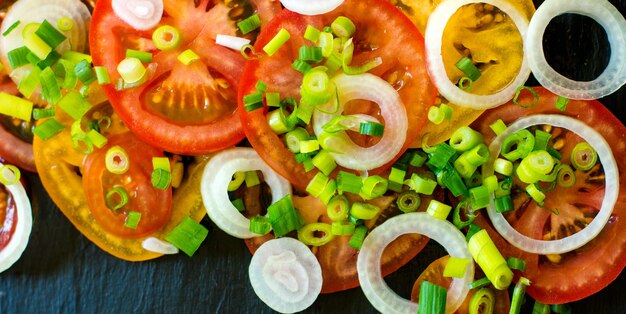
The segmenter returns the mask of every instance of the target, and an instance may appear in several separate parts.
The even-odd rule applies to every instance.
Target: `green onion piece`
[[[428,120],[436,125],[438,125],[442,123],[445,119],[445,112],[438,107],[436,106],[432,106],[429,108],[428,115]]]
[[[26,99],[8,94],[0,91],[0,113],[9,116],[26,121],[30,121],[31,116],[33,109],[33,103]]]
[[[283,45],[285,43],[289,40],[290,36],[289,32],[283,28],[281,28],[279,32],[263,47],[263,50],[270,56],[271,56],[279,50]]]
[[[469,263],[472,259],[466,258],[450,257],[447,262],[444,269],[443,276],[445,277],[462,278]]]
[[[398,198],[396,200],[396,204],[399,210],[405,213],[415,212],[421,204],[421,199],[418,193],[413,191],[405,191],[399,194]]]
[[[343,235],[350,235],[354,234],[356,227],[355,225],[348,222],[336,221],[334,221],[331,225],[331,234],[340,236]]]
[[[5,37],[11,33],[16,27],[20,25],[21,21],[19,20],[17,20],[6,29],[2,34]]]
[[[435,168],[435,170],[444,168],[445,166],[455,154],[456,150],[449,145],[445,143],[441,143],[434,147],[433,153],[429,153],[429,159],[426,164],[431,170]]]
[[[571,306],[568,304],[554,304],[549,306],[552,312],[560,314],[567,314],[571,313]]]
[[[257,53],[254,47],[255,46],[249,45],[251,44],[247,44],[242,46],[240,52],[242,56],[243,56],[245,60],[258,60],[262,58],[264,56],[261,54]]]
[[[381,210],[381,208],[372,204],[361,202],[354,202],[351,207],[350,212],[350,216],[351,216],[357,219],[368,220],[373,219]]]
[[[552,156],[546,151],[535,151],[530,153],[524,158],[522,160],[516,169],[516,173],[519,179],[524,183],[531,184],[540,181],[545,181],[549,178],[544,177],[554,170],[555,163]]]
[[[287,128],[288,130],[292,130],[296,126],[298,122],[298,112],[299,108],[298,104],[294,98],[289,97],[284,99],[280,101],[279,110],[279,114],[280,118]]]
[[[494,192],[498,189],[499,185],[497,176],[496,175],[492,175],[485,178],[484,178],[482,186],[483,185],[484,185],[490,193]]]
[[[477,225],[472,223],[471,222],[468,226],[468,230],[466,236],[466,241],[470,241],[468,240],[476,233],[482,229]]]
[[[316,63],[320,62],[323,59],[322,50],[320,47],[312,46],[301,46],[299,49],[299,59],[305,61],[310,61]]]
[[[490,199],[490,193],[487,187],[483,186],[480,186],[469,189],[470,201],[470,205],[472,210],[476,210],[480,209],[485,208],[489,205]]]
[[[524,302],[524,297],[526,290],[526,288],[530,285],[530,281],[524,277],[520,277],[514,288],[511,303],[511,307],[509,311],[510,314],[519,314],[521,310],[521,307]]]
[[[40,78],[41,70],[37,67],[33,67],[30,72],[25,78],[21,80],[18,86],[19,92],[27,98],[30,98],[40,83]]]
[[[322,150],[311,159],[315,167],[319,169],[322,173],[328,176],[337,166],[334,158],[327,150]]]
[[[318,39],[316,41],[317,45],[321,48],[323,58],[324,57],[330,57],[333,51],[333,39],[334,39],[332,34],[324,32],[323,32],[318,35]]]
[[[33,133],[40,138],[45,141],[55,136],[64,130],[65,126],[59,122],[54,118],[49,118],[38,125],[33,129]]]
[[[85,99],[89,97],[89,86],[82,86],[79,91],[79,94]]]
[[[301,99],[300,105],[296,114],[297,118],[301,120],[303,124],[309,124],[312,116],[315,109],[315,106],[307,102],[306,99]]]
[[[326,205],[330,202],[331,198],[337,194],[337,187],[336,182],[334,179],[330,179],[324,188],[322,192],[319,197],[320,201],[324,204]]]
[[[129,83],[137,83],[143,80],[147,72],[146,68],[144,66],[139,59],[135,58],[127,58],[118,63],[117,70],[121,77],[124,82]]]
[[[132,211],[128,213],[128,214],[125,221],[124,226],[131,229],[136,229],[141,219],[141,213],[139,212]]]
[[[535,132],[535,144],[533,150],[534,151],[543,150],[547,150],[548,145],[550,140],[552,136],[551,134],[538,129]]]
[[[454,209],[453,213],[452,222],[458,229],[462,229],[472,224],[476,217],[473,210],[470,206],[470,202],[469,198],[465,198],[460,202],[457,205]],[[467,219],[463,221],[462,217]]]
[[[343,46],[343,51],[341,54],[341,65],[344,73],[348,75],[355,75],[364,73],[382,64],[382,58],[378,57],[363,64],[359,66],[352,66],[350,65],[352,61],[354,49],[354,45],[351,37]]]
[[[318,172],[309,183],[306,188],[306,191],[310,194],[315,197],[319,197],[323,191],[327,184],[329,180],[329,178],[321,172]]]
[[[361,194],[365,196],[366,199],[371,199],[376,198],[382,196],[387,192],[388,186],[388,180],[385,179],[377,175],[367,177],[363,180],[363,184],[361,190]]]
[[[367,227],[363,225],[359,225],[355,230],[349,241],[348,245],[357,250],[361,250],[360,249],[367,233],[368,229]]]
[[[438,177],[441,177],[441,181],[442,185],[449,189],[452,194],[456,197],[463,195],[467,195],[468,190],[459,174],[452,166],[446,166],[439,172]]]
[[[524,260],[514,257],[508,257],[507,259],[507,263],[510,269],[515,270],[520,270],[521,272],[525,272],[526,270],[526,263]]]
[[[266,92],[268,87],[266,83],[258,79],[255,85],[255,89],[260,92],[263,93],[265,93]]]
[[[348,216],[348,222],[356,226],[363,225],[365,225],[364,224],[363,220],[359,219],[356,218],[352,216]]]
[[[58,20],[57,27],[62,31],[69,31],[73,28],[74,24],[73,20],[69,18],[65,17]]]
[[[35,65],[39,64],[39,63],[43,61],[31,52],[29,52],[26,56],[27,59],[30,64]]]
[[[306,99],[306,102],[312,105],[317,105],[326,103],[330,100],[333,95],[333,93],[330,87],[330,79],[328,75],[325,71],[319,70],[310,70],[305,73],[302,82],[301,89],[301,93],[302,97]]]
[[[494,310],[496,299],[495,295],[492,289],[488,288],[482,288],[473,294],[470,300],[469,307],[469,314],[490,313],[494,313]]]
[[[501,148],[501,154],[507,159],[511,161],[517,160],[521,158],[525,158],[529,153],[531,153],[535,145],[535,140],[533,135],[527,129],[523,129],[506,137],[503,142]]]
[[[37,108],[33,109],[33,119],[36,120],[55,116],[55,109],[56,108],[53,107],[49,108]]]
[[[330,224],[324,223],[313,223],[305,225],[298,230],[298,239],[302,242],[307,245],[314,246],[321,246],[326,244],[331,241],[335,237],[332,233],[332,228]]]
[[[30,50],[26,47],[19,47],[8,52],[8,59],[11,66],[11,68],[15,69],[30,63],[27,58],[27,56],[30,52]]]
[[[490,127],[492,130],[496,135],[499,135],[504,132],[507,128],[506,124],[500,119],[498,119],[498,120],[491,124]]]
[[[455,131],[450,138],[449,145],[457,151],[461,153],[470,150],[478,145],[483,143],[483,137],[481,133],[474,130],[467,126],[463,126]]]
[[[463,77],[459,80],[458,85],[458,86],[461,90],[465,91],[468,91],[472,89],[473,81],[468,77]]]
[[[305,74],[312,70],[313,68],[312,66],[305,61],[303,60],[297,59],[293,62],[292,67],[292,68],[299,72],[303,74]]]
[[[290,131],[289,127],[286,125],[284,119],[281,118],[281,113],[279,109],[272,111],[268,113],[266,117],[269,125],[272,130],[275,133],[280,135]],[[249,105],[245,107],[247,111],[247,109],[253,107]],[[262,102],[261,104],[257,109],[262,107]]]
[[[484,143],[480,143],[480,144],[463,153],[459,158],[465,159],[472,165],[476,166],[480,166],[487,162],[490,157],[490,153],[488,147]]]
[[[366,122],[360,124],[360,129],[359,133],[362,134],[371,136],[382,137],[384,132],[384,125],[376,122]]]
[[[152,185],[157,189],[164,190],[168,188],[171,182],[171,174],[170,172],[163,169],[154,169],[152,173],[151,180]]]
[[[562,154],[557,150],[553,147],[548,147],[547,151],[548,151],[549,154],[555,158],[555,159],[560,160],[562,159]]]
[[[487,231],[483,229],[470,238],[468,245],[470,252],[475,260],[484,272],[496,289],[501,290],[506,289],[510,284],[513,278],[513,274],[506,262],[491,239]]]
[[[504,196],[497,197],[494,199],[494,203],[496,211],[496,212],[501,213],[509,211],[513,209],[513,205],[511,196],[509,195],[502,195]]]
[[[422,167],[425,162],[427,161],[428,157],[423,151],[419,150],[414,152],[413,152],[410,157],[409,164],[414,167]]]
[[[557,173],[557,178],[556,182],[561,186],[566,188],[571,187],[576,183],[576,176],[574,170],[568,165],[564,164],[560,166],[559,165],[559,169]]]
[[[251,218],[250,221],[249,231],[256,234],[263,235],[268,234],[271,230],[271,225],[269,219],[264,216],[258,215],[256,216]]]
[[[519,86],[516,91],[513,101],[514,104],[523,108],[529,108],[533,107],[537,104],[539,100],[539,96],[537,92],[531,87],[523,86]],[[525,90],[529,91],[532,94],[534,98],[532,102],[527,104],[523,104],[519,102],[518,103],[518,99],[523,90]]]
[[[420,284],[420,290],[418,302],[418,314],[442,314],[446,312],[446,306],[447,290],[440,286],[425,280]]]
[[[82,96],[76,91],[70,91],[58,102],[57,106],[67,113],[71,117],[75,120],[81,119],[92,107],[88,102],[84,100]]]
[[[469,178],[465,178],[463,179],[467,188],[470,189],[478,186],[483,185],[483,179],[481,174],[477,171],[475,171]],[[497,176],[496,178],[496,189],[497,187]]]
[[[305,28],[304,38],[314,43],[316,43],[320,37],[321,31],[315,27],[311,25],[307,25],[306,30]]]
[[[240,212],[246,211],[245,210],[245,204],[243,200],[244,199],[239,198],[232,201],[231,202],[234,207]]]
[[[166,171],[171,172],[171,166],[169,158],[165,157],[153,157],[152,160],[153,169],[162,169]]]
[[[62,54],[62,58],[75,64],[77,64],[84,60],[88,62],[88,63],[92,63],[92,58],[90,55],[74,51],[67,51]]]
[[[350,203],[348,199],[345,195],[335,195],[329,200],[327,207],[327,214],[329,218],[333,221],[342,221],[348,218],[348,214],[350,209]]]
[[[35,33],[38,37],[46,43],[52,49],[54,49],[66,39],[66,37],[45,19],[39,26]],[[40,57],[41,59],[45,59],[45,57]]]
[[[550,314],[550,305],[544,304],[538,301],[535,301],[532,312],[532,314]]]
[[[53,66],[60,58],[61,56],[54,50],[50,52],[46,58],[46,59],[38,61],[36,64],[39,69],[44,69],[44,68]]]
[[[573,148],[570,159],[573,167],[578,170],[586,171],[590,170],[594,167],[597,162],[598,157],[596,152],[591,145],[586,142],[580,142]]]
[[[427,209],[427,213],[433,217],[438,219],[445,220],[446,220],[451,210],[451,206],[448,205],[440,202],[436,200],[432,199],[429,204]]]
[[[344,149],[349,142],[349,139],[339,134],[333,133],[322,132],[317,139],[321,147],[329,152],[341,154],[344,153]]]
[[[101,85],[108,84],[112,83],[111,82],[108,72],[106,67],[102,66],[96,66],[94,68],[98,83]]]
[[[0,183],[1,183],[6,186],[11,185],[18,183],[21,177],[21,173],[20,171],[16,166],[12,165],[3,165],[0,169]]]
[[[294,207],[291,195],[287,195],[269,206],[267,210],[268,212],[268,216],[276,237],[281,237],[292,231],[299,229],[303,224],[299,215]]]
[[[126,190],[122,187],[117,186],[108,191],[105,197],[106,206],[111,210],[115,211],[123,207],[127,204],[129,200],[129,196]]]
[[[93,146],[94,146],[90,139],[87,137],[86,133],[82,132],[84,133],[75,133],[71,135],[71,137],[74,149],[80,152],[85,155],[90,155],[93,151]]]
[[[78,81],[75,70],[76,64],[70,61],[64,59],[60,59],[57,64],[56,69],[56,74],[61,77],[64,77],[62,87],[68,89],[74,89],[76,86]]]
[[[258,14],[254,14],[249,17],[237,23],[237,25],[242,34],[246,34],[254,30],[255,30],[261,26],[261,20],[259,15]]]
[[[569,99],[567,98],[559,95],[555,103],[555,107],[559,110],[561,111],[565,111],[566,109],[567,103],[568,105]]]
[[[117,174],[123,174],[128,170],[130,166],[130,162],[129,157],[126,151],[122,147],[118,146],[113,146],[106,151],[105,158],[105,165],[107,170],[112,173]]]
[[[24,46],[28,48],[31,52],[41,60],[44,60],[53,49],[42,39],[34,33],[29,33],[24,38]]]
[[[61,90],[58,84],[56,77],[54,73],[50,67],[49,67],[42,70],[39,77],[42,89],[42,95],[43,99],[47,101],[53,105],[57,103],[62,97]]]
[[[533,184],[529,184],[526,188],[527,193],[533,200],[539,204],[542,204],[546,197],[546,195],[542,192]]]
[[[467,76],[470,80],[475,81],[481,76],[481,72],[478,69],[473,63],[472,60],[464,56],[454,65]]]
[[[362,186],[362,178],[352,173],[347,172],[343,171],[339,171],[336,179],[337,181],[338,193],[343,194],[344,192],[348,192],[356,194],[360,193]]]
[[[188,65],[192,63],[200,60],[200,56],[196,54],[193,50],[189,49],[188,49],[179,54],[177,58],[179,61],[185,65]]]
[[[280,107],[280,102],[281,104],[280,98],[280,94],[275,92],[266,92],[265,95],[266,103],[268,107]]]
[[[492,283],[491,282],[488,277],[483,277],[483,278],[476,280],[469,284],[470,289],[479,289],[487,286]]]
[[[330,75],[336,73],[342,66],[342,60],[339,55],[332,54],[328,56],[326,61],[325,61],[324,65],[327,69],[327,73]]]
[[[256,186],[260,184],[260,179],[258,175],[256,170],[251,170],[253,171],[246,171],[244,180],[246,185],[246,187],[250,188],[251,187]]]
[[[404,179],[407,171],[393,167],[392,168],[388,177],[388,188],[396,192],[402,192],[402,190],[404,183]]]
[[[506,176],[499,182],[499,186],[495,193],[495,196],[498,197],[505,195],[510,195],[513,184],[513,180],[511,176]]]
[[[348,18],[344,16],[338,16],[331,24],[331,28],[334,34],[338,37],[346,37],[344,38],[350,37],[355,33],[356,27],[354,23]]]
[[[152,34],[152,39],[154,43],[156,48],[163,51],[168,50],[173,50],[178,48],[182,43],[182,36],[180,30],[172,26],[168,25],[159,26]]]
[[[294,159],[295,159],[297,163],[301,163],[305,161],[306,160],[310,160],[312,155],[313,157],[314,155],[314,153],[298,153],[294,155]]]
[[[284,139],[289,150],[294,153],[300,153],[300,143],[309,139],[311,137],[304,128],[298,127],[293,130],[286,133],[285,138]]]
[[[185,217],[172,231],[165,236],[165,240],[169,242],[191,257],[199,248],[202,243],[208,235],[208,229],[189,217]]]
[[[497,158],[494,163],[494,171],[501,174],[506,176],[510,176],[513,172],[513,165],[511,161],[504,159],[500,158]]]
[[[108,140],[108,139],[97,131],[92,129],[86,133],[87,138],[89,139],[92,144],[98,148],[102,148],[103,147],[107,144]]]
[[[132,49],[127,49],[126,52],[126,58],[135,58],[139,59],[142,63],[148,63],[152,62],[152,53],[148,52],[140,51]]]
[[[249,94],[244,96],[243,98],[245,110],[248,112],[263,108],[264,106],[263,101],[263,97],[262,93],[258,92],[254,92],[256,93]]]
[[[300,152],[302,153],[306,153],[318,151],[320,147],[319,144],[319,143],[316,139],[314,140],[310,140],[300,141]]]
[[[228,189],[226,189],[230,192],[236,191],[243,183],[246,177],[246,172],[235,172],[233,175],[231,180],[228,185]]]
[[[468,158],[463,158],[461,157],[467,153],[467,152],[460,157],[455,160],[453,164],[456,171],[465,179],[469,179],[476,171],[479,165],[475,165],[470,162]]]

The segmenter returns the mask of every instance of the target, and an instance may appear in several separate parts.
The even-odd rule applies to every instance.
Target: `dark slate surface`
[[[242,241],[232,238],[214,227],[206,218],[202,222],[211,229],[208,238],[193,259],[181,254],[141,263],[126,262],[110,256],[92,244],[80,234],[52,203],[36,177],[30,175],[35,221],[29,245],[21,259],[10,269],[0,275],[0,313],[89,313],[93,312],[116,313],[130,312],[149,313],[221,312],[226,313],[272,313],[253,293],[247,277],[247,268],[251,257]],[[602,41],[602,32],[581,18],[559,18],[544,38],[550,43],[546,48],[551,64],[563,73],[578,79],[591,79],[601,71],[606,61],[606,43]],[[626,301],[623,296],[626,289],[626,273],[623,272],[610,286],[594,296],[573,304],[574,313],[626,313]],[[359,288],[330,295],[322,295],[307,312],[318,313],[374,312]],[[438,245],[430,243],[425,251],[398,272],[387,279],[388,283],[401,295],[408,297],[412,283],[426,264],[443,253]],[[622,120],[626,122],[626,87],[602,101]],[[626,12],[626,0],[612,0],[622,13]]]

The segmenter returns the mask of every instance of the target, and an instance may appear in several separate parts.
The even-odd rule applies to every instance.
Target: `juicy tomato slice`
[[[234,145],[243,139],[244,135],[238,115],[235,97],[245,60],[240,53],[215,44],[216,34],[236,36],[238,31],[236,23],[258,10],[262,21],[267,21],[281,8],[278,1],[263,0],[253,1],[216,1],[204,0],[195,5],[195,1],[164,1],[164,15],[159,25],[170,25],[180,29],[182,36],[182,43],[179,49],[168,51],[158,51],[150,39],[154,29],[138,32],[115,15],[110,0],[102,0],[97,2],[92,19],[90,34],[90,48],[95,65],[106,66],[113,82],[118,81],[117,65],[123,60],[127,49],[133,49],[151,52],[156,69],[144,84],[137,87],[118,91],[113,84],[103,86],[108,97],[121,118],[138,137],[152,145],[174,153],[190,155],[198,155],[219,150]],[[200,60],[186,66],[176,59],[185,49],[190,49],[200,56]]]
[[[560,112],[554,105],[558,97],[541,87],[534,87],[539,95],[539,103],[532,108],[526,109],[510,104],[486,111],[472,126],[485,135],[485,142],[493,141],[493,133],[488,126],[500,118],[508,124],[521,117],[540,113],[561,114],[575,117],[598,131],[605,139],[613,150],[620,174],[620,192],[611,217],[601,233],[588,244],[570,253],[546,256],[526,253],[510,245],[496,233],[483,217],[476,221],[487,229],[505,255],[525,258],[527,265],[527,271],[521,274],[532,282],[527,291],[536,300],[548,304],[561,304],[581,299],[593,294],[605,287],[615,279],[626,265],[626,228],[623,221],[626,214],[626,159],[619,155],[626,150],[626,127],[609,110],[596,100],[588,101],[569,100],[566,111]],[[605,191],[602,168],[597,165],[588,172],[576,171],[576,185],[568,189],[560,187],[547,194],[545,206],[559,209],[558,216],[535,205],[525,193],[514,193],[514,211],[506,218],[518,231],[536,239],[559,239],[576,232],[588,224],[598,211]],[[564,157],[563,161],[569,157],[572,148],[580,139],[567,130],[547,127],[553,136],[550,143],[560,150]],[[523,103],[532,103],[531,95],[524,94],[519,100]]]
[[[0,251],[9,243],[15,231],[17,223],[17,208],[12,196],[10,192],[2,185],[0,188]]]
[[[330,25],[337,16],[346,16],[356,24],[355,41],[354,64],[361,64],[376,57],[382,57],[382,64],[370,72],[388,81],[399,93],[407,111],[409,124],[403,152],[415,138],[425,123],[427,110],[434,101],[435,90],[429,80],[425,67],[425,56],[423,38],[409,20],[388,2],[381,0],[348,0],[333,11],[319,16],[304,16],[285,10],[273,19],[260,34],[255,47],[258,52],[282,28],[286,29],[292,37],[273,56],[247,62],[239,91],[239,110],[246,136],[259,155],[275,170],[298,188],[304,189],[310,180],[315,175],[314,171],[306,172],[303,167],[294,160],[294,154],[289,151],[279,136],[274,133],[267,122],[264,110],[246,111],[243,106],[242,96],[253,92],[257,81],[261,80],[268,85],[268,91],[279,92],[282,97],[293,97],[299,100],[299,95],[302,75],[291,67],[298,54],[299,47],[312,44],[303,37],[307,25],[312,25],[319,29]],[[372,108],[371,112],[360,113],[376,114],[377,108]],[[370,173],[381,172],[381,168]]]
[[[96,156],[104,156],[105,148],[92,152],[93,156],[88,156],[73,147],[70,131],[74,120],[62,111],[58,111],[55,118],[66,127],[63,132],[44,142],[39,137],[35,137],[33,145],[36,164],[42,184],[56,205],[81,233],[105,251],[119,258],[131,261],[141,261],[155,258],[162,255],[143,249],[142,244],[144,237],[138,237],[140,233],[118,235],[115,231],[121,221],[117,220],[109,214],[102,214],[106,207],[102,207],[102,193],[106,194],[101,165],[100,161],[96,161]],[[153,205],[170,206],[171,208],[152,208],[139,204],[135,205],[133,211],[145,211],[141,219],[151,220],[156,218],[159,223],[152,223],[150,228],[145,228],[146,236],[162,238],[188,216],[197,221],[201,220],[206,213],[203,206],[199,187],[203,169],[207,159],[203,157],[198,157],[187,166],[181,185],[173,190],[170,201],[166,204],[150,201]],[[108,104],[102,104],[93,108],[84,118],[90,121],[109,115],[112,125],[103,134],[114,144],[125,147],[128,153],[142,165],[139,170],[129,170],[130,181],[139,183],[139,186],[151,185],[150,180],[151,171],[146,175],[145,167],[151,167],[150,152],[157,150],[145,144],[137,144],[138,139],[132,139],[128,129]],[[138,195],[138,200],[147,203],[145,195]],[[168,213],[151,218],[148,213]],[[95,182],[83,184],[84,181],[96,180]],[[124,208],[117,219],[124,216]],[[162,218],[167,217],[164,224]],[[144,183],[139,179],[148,181]]]
[[[443,276],[445,267],[450,257],[447,255],[432,262],[420,275],[414,284],[411,295],[411,300],[415,302],[419,302],[419,296],[421,283],[424,281],[428,281],[448,289],[452,282],[452,278]],[[507,290],[498,290],[489,285],[489,287],[495,292],[495,300],[494,313],[499,314],[509,313],[510,303],[509,295]],[[469,313],[469,307],[471,299],[476,290],[472,288],[461,305],[454,313],[464,314]],[[480,278],[485,275],[481,274],[479,276],[475,276],[475,278]],[[481,269],[476,268],[478,272]]]

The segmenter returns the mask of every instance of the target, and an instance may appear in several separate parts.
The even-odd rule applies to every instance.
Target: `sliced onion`
[[[459,8],[465,5],[476,3],[484,3],[493,5],[508,15],[515,24],[523,40],[526,36],[526,33],[529,23],[525,16],[516,8],[506,1],[500,0],[460,0],[456,1],[445,1],[440,3],[429,17],[425,35],[425,44],[426,48],[429,74],[431,79],[438,89],[440,94],[446,98],[447,100],[460,106],[483,110],[495,107],[505,103],[512,99],[518,87],[524,84],[531,72],[525,56],[523,56],[521,67],[519,72],[515,79],[505,88],[495,94],[487,95],[478,95],[469,93],[462,90],[457,86],[451,82],[447,75],[444,65],[441,51],[442,47],[442,38],[445,27],[452,16]]]
[[[27,245],[32,227],[32,219],[31,206],[29,200],[23,187],[19,182],[18,184],[7,185],[6,188],[13,198],[16,206],[17,221],[15,229],[8,244],[2,249],[0,249],[0,272],[2,272],[14,264],[20,257]],[[0,167],[2,167],[1,162]]]
[[[179,253],[179,249],[175,246],[168,242],[159,239],[154,237],[149,237],[142,241],[142,246],[145,250],[161,254],[175,254]]]
[[[539,240],[530,238],[520,233],[511,226],[501,213],[496,212],[495,206],[492,198],[488,210],[488,214],[496,230],[513,245],[522,250],[533,253],[545,255],[550,254],[561,254],[577,249],[590,241],[601,232],[611,215],[619,193],[619,171],[611,149],[603,137],[591,127],[574,118],[560,115],[535,115],[520,119],[512,124],[489,145],[491,159],[483,167],[483,177],[491,176],[494,172],[493,165],[496,158],[498,157],[503,140],[508,136],[520,130],[537,125],[550,125],[570,130],[582,138],[595,149],[604,169],[605,179],[605,188],[604,197],[600,210],[592,222],[579,232],[558,240]]]
[[[148,30],[156,26],[160,21],[162,17],[164,8],[163,0],[112,0],[112,6],[115,14],[126,23],[138,30]]]
[[[357,259],[357,268],[360,285],[364,293],[372,305],[379,311],[383,313],[416,313],[419,305],[399,296],[391,289],[387,285],[382,276],[380,261],[385,247],[398,237],[404,234],[421,234],[436,241],[443,246],[452,257],[472,259],[464,235],[450,222],[434,218],[426,213],[418,212],[395,216],[376,228],[365,238]],[[446,304],[446,313],[453,313],[461,305],[469,290],[468,284],[472,282],[474,277],[474,263],[469,263],[462,278],[454,278],[448,290]]]
[[[582,99],[587,100],[601,98],[614,92],[626,83],[626,21],[617,9],[608,1],[582,1],[560,0],[547,0],[539,7],[532,17],[525,42],[527,48],[526,52],[530,67],[534,75],[541,85],[554,93],[572,99]],[[543,43],[543,36],[546,28],[551,20],[555,17],[566,13],[571,13],[585,15],[595,20],[605,29],[611,48],[611,55],[609,63],[601,75],[594,80],[588,82],[572,80],[556,72],[547,62],[544,54]]]
[[[238,37],[226,35],[218,34],[216,37],[216,44],[235,50],[240,51],[242,47],[248,44],[250,44],[251,41],[249,39]]]
[[[312,304],[320,293],[323,281],[321,267],[317,259],[308,247],[301,242],[292,238],[285,237],[271,240],[259,247],[252,258],[249,268],[250,281],[255,292],[261,300],[274,310],[283,313],[292,313],[304,310]]]
[[[315,0],[311,1],[301,0],[280,0],[283,6],[287,9],[294,12],[304,15],[313,15],[324,14],[332,11],[344,2],[344,0]]]
[[[55,50],[61,54],[69,50],[81,52],[86,52],[88,49],[88,37],[91,15],[86,5],[79,0],[20,0],[15,3],[7,13],[2,23],[0,30],[1,34],[17,21],[21,23],[6,36],[0,36],[0,57],[4,66],[8,69],[7,72],[11,72],[10,64],[7,56],[9,51],[20,47],[24,45],[22,34],[23,28],[30,23],[40,23],[46,20],[56,27],[60,19],[65,18],[70,18],[74,23],[72,29],[63,33],[68,39],[59,45]],[[15,83],[20,83],[14,79]],[[22,77],[21,74],[16,77]]]
[[[217,154],[209,160],[204,170],[201,185],[201,192],[204,205],[211,220],[221,229],[232,236],[240,238],[250,238],[260,236],[249,231],[250,220],[242,215],[230,201],[227,189],[229,183],[236,172],[260,170],[263,174],[264,179],[271,189],[273,203],[291,193],[291,186],[288,181],[281,177],[268,166],[258,155],[253,148],[231,148]]]
[[[361,147],[352,142],[345,132],[337,133],[346,138],[350,145],[346,147],[341,154],[332,153],[336,162],[343,167],[362,171],[377,168],[391,161],[401,150],[406,138],[406,131],[408,127],[408,120],[406,110],[398,93],[389,83],[374,75],[366,73],[358,75],[351,75],[339,74],[333,81],[339,92],[339,111],[335,114],[328,114],[318,110],[314,111],[313,122],[314,133],[318,136],[324,131],[322,127],[337,115],[341,114],[347,102],[355,99],[368,100],[378,104],[385,124],[384,134],[378,143],[370,147]]]

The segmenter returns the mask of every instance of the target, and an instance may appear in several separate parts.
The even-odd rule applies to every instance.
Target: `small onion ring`
[[[23,186],[19,183],[5,186],[9,193],[13,196],[16,208],[17,222],[14,233],[11,237],[10,241],[4,248],[0,250],[0,273],[12,266],[20,257],[27,245],[32,227],[32,220],[31,205]],[[0,168],[2,165],[0,162]]]
[[[467,4],[480,3],[490,4],[498,8],[510,17],[515,24],[523,40],[526,36],[527,27],[529,22],[523,14],[517,9],[506,1],[500,0],[460,0],[456,1],[445,1],[439,4],[430,16],[428,22],[425,34],[425,46],[426,46],[428,69],[431,79],[438,89],[440,94],[446,98],[447,100],[460,106],[481,110],[492,108],[503,104],[512,99],[518,87],[523,85],[528,78],[531,72],[525,56],[523,56],[521,67],[517,76],[507,87],[496,93],[491,95],[476,95],[464,91],[450,81],[448,77],[444,66],[442,54],[442,38],[445,27],[452,16],[458,9]]]
[[[274,310],[283,313],[292,313],[301,311],[309,307],[315,301],[321,290],[323,280],[321,268],[318,260],[308,247],[301,242],[292,238],[285,237],[269,240],[258,248],[252,258],[249,268],[250,281],[255,292],[261,300]]]
[[[204,169],[201,185],[201,192],[204,205],[211,220],[221,229],[232,236],[240,238],[250,238],[261,236],[249,231],[250,220],[239,213],[228,197],[227,187],[235,172],[259,170],[263,173],[265,181],[272,190],[272,203],[291,193],[291,186],[288,181],[281,177],[268,166],[258,155],[254,149],[237,147],[222,151],[210,159]]]
[[[285,8],[291,11],[304,15],[313,15],[324,14],[332,11],[342,4],[345,0],[315,0],[311,1],[297,0],[279,0]]]
[[[383,313],[417,313],[418,304],[405,299],[399,296],[387,286],[382,276],[380,262],[382,254],[386,246],[401,235],[414,233],[421,234],[436,241],[442,245],[452,257],[472,259],[464,235],[450,222],[435,218],[424,212],[416,212],[395,216],[376,228],[365,238],[357,259],[357,268],[360,285],[364,293],[372,305],[379,311]],[[474,279],[474,263],[469,263],[462,278],[453,278],[451,285],[448,290],[446,305],[446,313],[453,313],[461,305],[469,290],[469,285]]]
[[[175,246],[170,243],[154,237],[148,237],[142,241],[142,246],[145,250],[161,254],[175,254],[179,253],[179,249]]]
[[[614,92],[626,83],[626,21],[617,9],[608,1],[599,0],[593,1],[549,0],[543,3],[536,11],[531,20],[525,42],[527,48],[526,52],[530,67],[536,79],[542,86],[556,94],[573,99],[589,100],[601,98]],[[544,54],[543,43],[543,36],[546,28],[551,20],[557,16],[566,13],[572,13],[584,15],[593,19],[603,27],[607,34],[611,49],[611,55],[609,63],[601,75],[594,80],[588,82],[571,80],[556,72],[547,62]]]
[[[364,148],[353,143],[345,132],[337,133],[350,143],[341,154],[333,153],[336,163],[346,168],[363,171],[373,169],[386,164],[394,158],[401,150],[406,138],[406,131],[408,127],[408,120],[406,110],[398,93],[389,83],[380,78],[368,73],[357,75],[351,75],[339,74],[333,81],[339,92],[339,109],[336,114],[327,114],[315,109],[313,120],[314,133],[318,136],[324,132],[323,126],[336,116],[342,113],[344,104],[353,99],[369,100],[378,104],[385,124],[384,134],[378,143],[370,147]]]
[[[158,25],[162,17],[164,8],[163,0],[112,0],[112,6],[113,10],[116,15],[125,22],[137,30],[148,30]]]
[[[500,148],[504,139],[508,136],[518,131],[532,126],[545,124],[570,130],[592,145],[596,151],[604,169],[606,187],[601,209],[591,223],[579,232],[565,238],[557,240],[538,240],[530,238],[520,233],[511,226],[501,213],[497,213],[492,197],[488,210],[488,214],[495,228],[505,239],[518,248],[527,252],[544,255],[549,254],[561,254],[577,249],[590,241],[599,234],[609,219],[618,196],[619,186],[619,171],[611,149],[605,139],[591,127],[574,118],[560,115],[534,115],[517,120],[512,124],[491,143],[489,148],[491,156],[490,160],[483,167],[483,178],[494,174],[493,164],[500,152]]]

